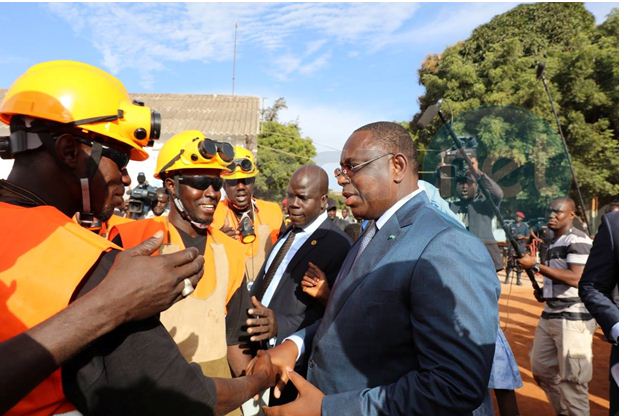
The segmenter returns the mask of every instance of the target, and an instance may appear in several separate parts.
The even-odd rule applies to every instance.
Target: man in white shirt
[[[351,246],[352,241],[326,214],[328,179],[326,172],[318,166],[307,165],[300,168],[293,174],[288,187],[288,209],[291,225],[281,236],[267,258],[251,289],[253,307],[249,312],[250,317],[247,321],[252,341],[266,341],[269,347],[282,342],[284,338],[292,333],[317,321],[323,314],[325,304],[303,292],[300,283],[311,264],[325,272],[329,286],[333,284],[342,263]],[[292,388],[292,394],[281,397],[282,401],[296,398],[296,390]],[[305,374],[305,359],[297,369]]]

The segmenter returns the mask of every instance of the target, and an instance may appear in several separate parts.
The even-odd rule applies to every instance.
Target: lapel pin
[[[313,246],[317,245],[317,240],[312,240],[311,243],[312,247]]]
[[[396,236],[392,234],[388,236],[388,240],[395,240],[396,238]]]

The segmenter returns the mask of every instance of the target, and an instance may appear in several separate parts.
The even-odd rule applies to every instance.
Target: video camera
[[[470,171],[466,161],[462,156],[459,149],[454,146],[440,153],[441,162],[436,169],[436,177],[437,185],[443,198],[448,198],[455,195],[456,183],[463,180],[468,176]],[[477,157],[477,151],[478,143],[475,137],[467,136],[465,137],[458,137],[462,144],[466,153],[470,157]]]
[[[130,195],[128,209],[131,218],[136,219],[145,217],[157,200],[156,188],[153,187],[145,183],[137,186],[131,190]]]

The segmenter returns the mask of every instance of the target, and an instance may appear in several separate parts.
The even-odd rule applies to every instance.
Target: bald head
[[[288,207],[289,217],[294,226],[302,228],[314,221],[325,209],[327,203],[328,181],[327,173],[321,168],[315,165],[305,165],[298,169],[292,176],[288,186]]]
[[[408,131],[401,125],[393,122],[379,121],[362,126],[353,132],[369,132],[378,144],[380,149],[389,153],[402,153],[408,160],[414,173],[417,173],[418,167],[416,160],[417,154],[414,143]]]

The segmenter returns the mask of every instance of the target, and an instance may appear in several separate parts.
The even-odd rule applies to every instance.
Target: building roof
[[[174,94],[134,93],[130,95],[132,99],[143,101],[146,105],[159,111],[162,117],[162,126],[160,139],[157,143],[163,143],[173,135],[184,130],[200,130],[208,137],[216,139],[229,141],[234,145],[242,145],[255,152],[257,144],[256,137],[259,132],[260,118],[260,98],[253,96],[238,96],[207,94]],[[9,135],[8,127],[0,122],[0,135]],[[0,100],[4,98],[7,89],[0,89]]]

